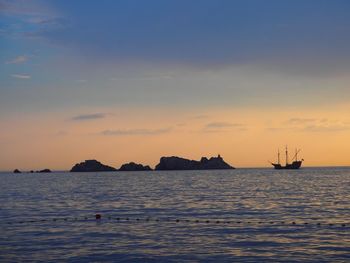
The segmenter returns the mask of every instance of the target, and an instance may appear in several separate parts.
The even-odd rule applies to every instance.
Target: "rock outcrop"
[[[12,172],[15,173],[21,173],[21,171],[17,169],[16,169]]]
[[[150,171],[152,170],[149,165],[144,166],[141,164],[137,164],[133,162],[129,162],[131,163],[124,164],[120,167],[119,171]]]
[[[96,160],[84,160],[86,161],[77,164],[72,167],[71,172],[93,172],[112,171],[116,171],[116,169],[110,166],[105,165]]]
[[[170,157],[161,157],[160,162],[157,166],[156,164],[155,170],[199,170],[222,169],[235,169],[235,168],[226,163],[220,155],[217,156],[219,157],[212,157],[209,159],[205,157],[202,157],[200,161],[192,160],[187,159],[174,156]]]
[[[49,169],[44,169],[36,172],[40,173],[51,173],[51,170]]]

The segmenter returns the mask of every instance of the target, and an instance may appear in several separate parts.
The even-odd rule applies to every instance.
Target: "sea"
[[[194,171],[107,172],[83,173],[56,172],[44,174],[36,173],[0,173],[0,262],[350,262],[350,168],[342,167],[304,168],[298,170],[248,169]]]

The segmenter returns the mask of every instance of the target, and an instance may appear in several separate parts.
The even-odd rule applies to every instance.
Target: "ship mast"
[[[286,145],[286,167],[288,164],[288,149]]]
[[[296,147],[295,152],[295,160],[298,161],[298,151]]]
[[[278,148],[278,164],[280,164],[280,152]]]

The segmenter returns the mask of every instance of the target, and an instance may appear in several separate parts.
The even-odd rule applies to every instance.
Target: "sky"
[[[93,1],[45,0],[0,0],[0,170],[12,170],[16,168],[26,170],[47,168],[61,170],[70,169],[75,163],[88,159],[96,159],[106,164],[117,167],[126,162],[133,161],[154,166],[161,156],[175,155],[193,159],[221,154],[227,162],[236,167],[264,167],[276,159],[276,151],[288,145],[291,152],[300,147],[306,166],[350,165],[350,2],[346,0],[160,0],[105,0]]]

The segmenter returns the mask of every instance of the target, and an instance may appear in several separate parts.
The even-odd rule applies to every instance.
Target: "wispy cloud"
[[[91,114],[84,114],[75,116],[70,119],[70,120],[75,121],[86,121],[90,120],[101,119],[106,117],[106,114],[104,113],[95,113]]]
[[[209,128],[219,128],[236,127],[241,127],[244,125],[237,123],[221,122],[211,122],[213,123],[209,123],[204,127]]]
[[[0,13],[3,13],[9,15],[23,15],[32,16],[45,15],[52,14],[52,9],[47,5],[43,4],[43,1],[36,1],[38,0],[31,1],[11,0],[12,1],[0,0]]]
[[[282,127],[268,127],[267,130],[272,131],[279,131],[314,132],[337,132],[346,131],[350,130],[350,123],[345,121],[334,120],[330,120],[325,118],[319,119],[321,118],[292,118],[282,123]]]
[[[204,132],[222,132],[226,131],[237,130],[242,131],[247,129],[244,124],[239,123],[221,122],[212,122],[205,125],[202,130]]]
[[[13,74],[11,75],[13,78],[22,79],[31,79],[31,76],[30,75],[22,74]]]
[[[102,135],[109,136],[118,136],[137,135],[155,135],[169,133],[171,130],[171,128],[162,128],[160,129],[131,129],[121,130],[123,129],[117,130],[106,130],[101,132]]]
[[[68,25],[69,24],[68,20],[65,19],[60,17],[40,18],[42,17],[33,17],[28,20],[28,22],[34,24],[42,26],[48,26],[52,28],[62,28]]]
[[[146,75],[136,76],[120,76],[112,77],[111,76],[110,81],[129,80],[144,80],[146,81],[151,80],[149,81],[156,80],[169,80],[174,78],[175,77],[171,74],[144,74]]]
[[[29,57],[30,56],[24,55],[20,55],[13,59],[5,62],[7,63],[5,64],[20,64],[25,62],[28,61]]]
[[[300,124],[311,123],[317,121],[318,121],[318,119],[312,118],[292,118],[288,120],[287,123],[290,124]]]
[[[331,125],[310,125],[303,128],[302,130],[308,132],[335,132],[346,131],[350,130],[350,125],[340,124],[335,124]]]

